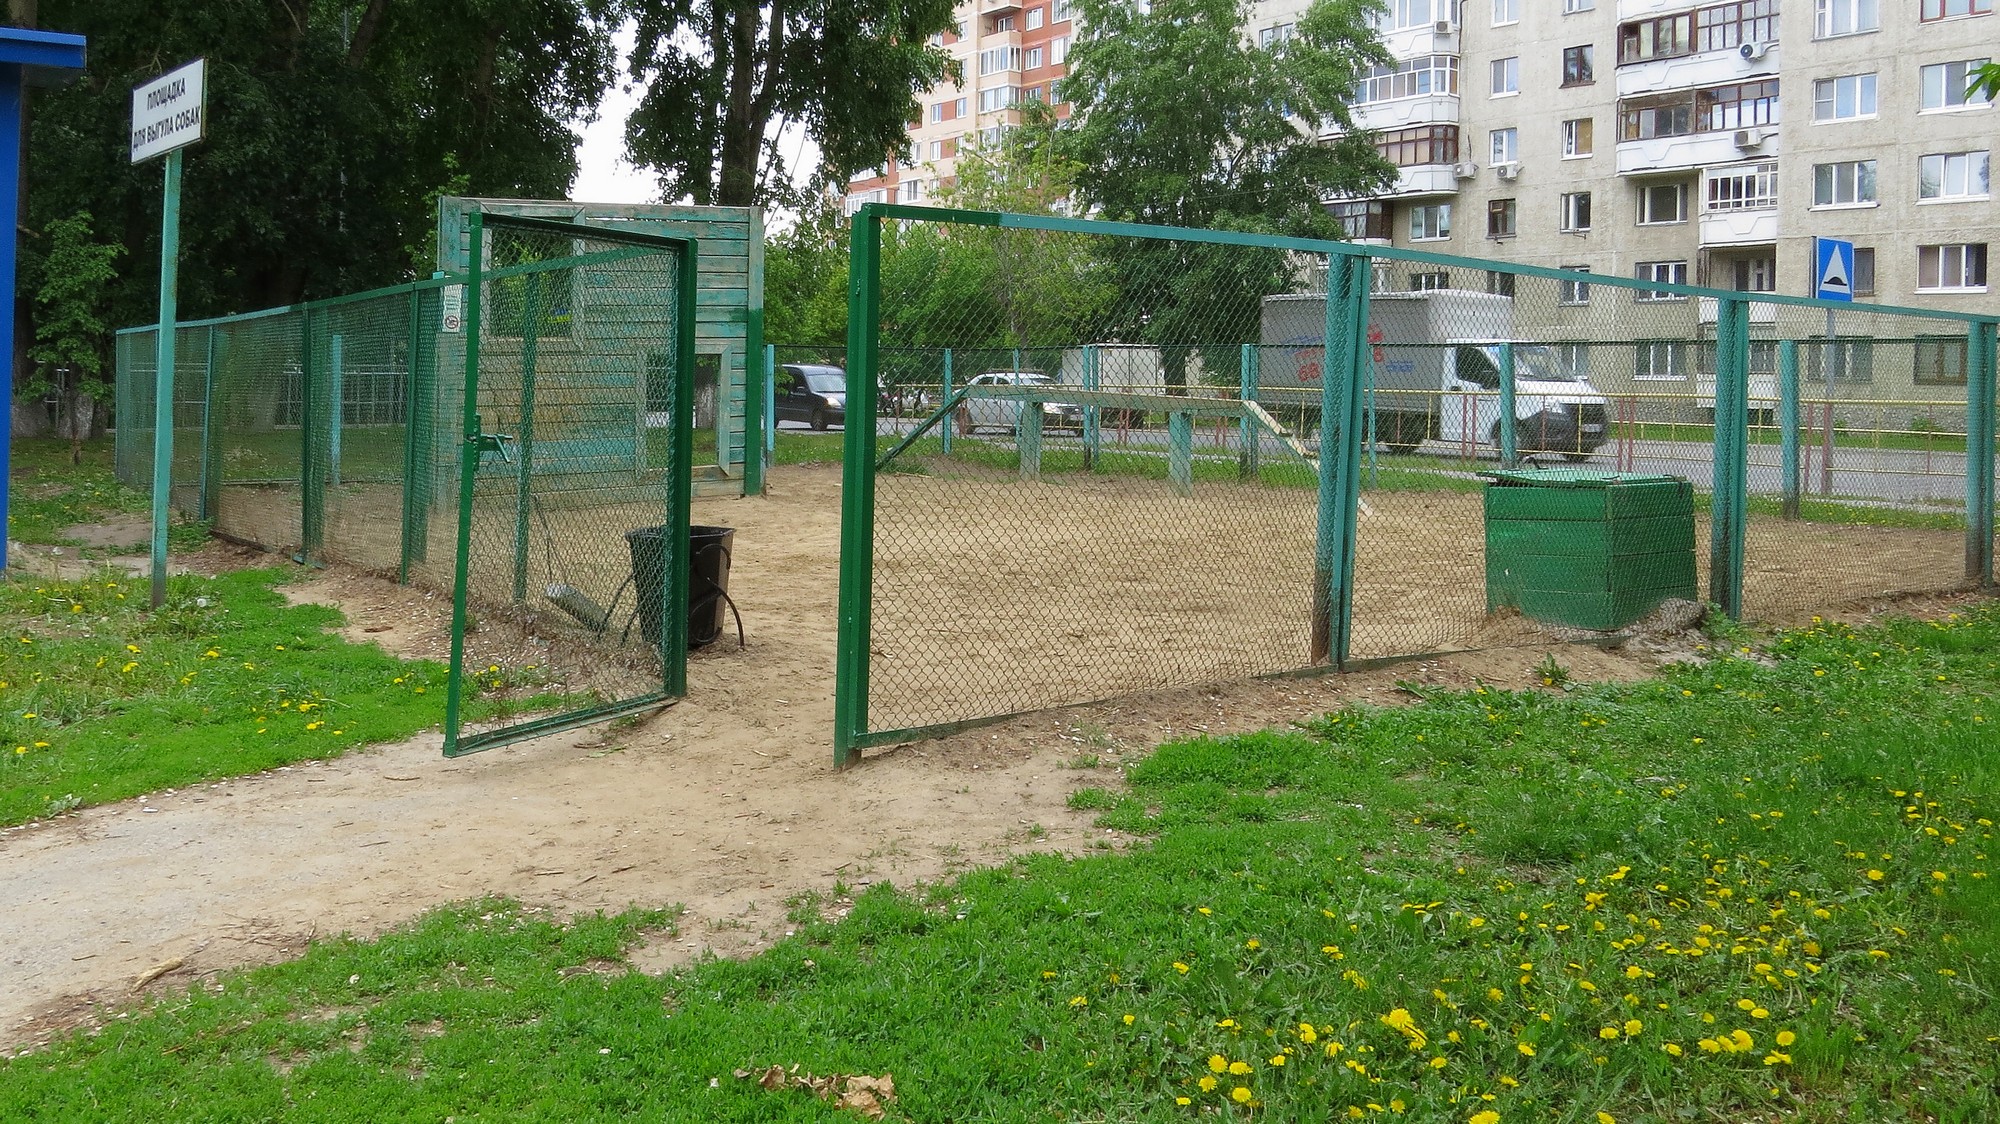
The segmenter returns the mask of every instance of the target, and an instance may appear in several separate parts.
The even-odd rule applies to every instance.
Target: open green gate
[[[443,293],[438,350],[441,369],[464,363],[451,662],[443,751],[454,756],[669,704],[685,693],[694,350],[696,241],[641,235],[553,221],[474,214],[466,232],[469,266],[462,288]]]

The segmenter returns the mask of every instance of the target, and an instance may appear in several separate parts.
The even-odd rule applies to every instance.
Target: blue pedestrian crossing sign
[[[1814,238],[1814,297],[1827,300],[1853,301],[1854,245],[1852,241],[1823,238]]]

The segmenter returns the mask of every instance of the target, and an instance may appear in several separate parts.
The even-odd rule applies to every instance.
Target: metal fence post
[[[1797,340],[1785,339],[1778,342],[1779,393],[1782,514],[1785,520],[1798,520],[1800,511],[1800,440],[1799,381]]]
[[[1324,322],[1319,460],[1319,503],[1310,652],[1313,663],[1345,664],[1351,650],[1356,521],[1359,500],[1360,444],[1364,350],[1372,262],[1366,254],[1349,254],[1330,262],[1328,296]]]
[[[447,682],[443,753],[448,757],[457,755],[463,690],[464,645],[468,614],[467,606],[472,509],[480,451],[481,421],[478,411],[478,372],[482,325],[481,295],[484,257],[483,212],[475,209],[468,218],[469,258],[464,306],[465,356],[456,543],[450,673]]]
[[[835,696],[835,766],[842,769],[859,761],[859,739],[867,730],[869,655],[873,574],[874,522],[876,375],[879,334],[881,219],[876,204],[865,204],[851,225],[848,344],[850,390],[843,448],[842,532]]]
[[[1968,326],[1967,353],[1968,420],[1967,473],[1967,578],[1986,588],[1994,584],[1996,392],[1996,352],[2000,350],[2000,339],[1996,339],[1997,324],[1992,321],[1977,321]]]
[[[330,338],[329,360],[328,461],[329,484],[338,487],[341,478],[342,434],[344,418],[344,337],[336,332]]]
[[[1192,415],[1185,411],[1173,411],[1168,414],[1169,462],[1169,481],[1175,493],[1182,496],[1192,495]]]
[[[1499,455],[1503,469],[1513,469],[1519,465],[1517,424],[1514,345],[1510,340],[1499,344]]]
[[[1020,478],[1024,480],[1038,480],[1040,476],[1043,446],[1043,403],[1030,400],[1018,403],[1017,426],[1017,447]]]
[[[1246,410],[1240,420],[1239,480],[1257,480],[1260,474],[1260,451],[1261,437],[1252,415]],[[1258,401],[1260,353],[1256,344],[1244,343],[1241,350],[1239,386],[1239,399],[1247,404]]]
[[[1722,298],[1719,305],[1716,354],[1716,404],[1711,514],[1710,598],[1731,618],[1740,619],[1743,610],[1742,595],[1745,519],[1747,508],[1747,411],[1749,347],[1748,302],[1739,298]]]
[[[214,521],[219,503],[221,457],[216,438],[216,346],[217,326],[211,325],[207,329],[203,403],[203,425],[199,501],[199,518],[205,521]]]
[[[943,352],[940,405],[949,400],[953,393],[953,356],[952,349],[946,347]],[[951,456],[954,424],[953,419],[947,417],[940,420],[939,428],[943,455]]]
[[[513,564],[513,602],[519,604],[525,602],[532,503],[536,375],[538,357],[541,273],[532,273],[525,278],[521,332],[522,338],[519,409],[520,415],[515,436],[517,456]]]
[[[1085,405],[1083,413],[1083,462],[1086,471],[1095,471],[1098,465],[1101,440],[1101,408],[1095,404]],[[1100,352],[1095,345],[1084,345],[1082,349],[1082,376],[1084,390],[1093,392],[1101,390]]]
[[[315,377],[314,315],[310,305],[301,309],[300,318],[302,339],[301,358],[301,554],[298,561],[309,563],[317,559],[323,547],[324,517],[325,465],[318,446],[325,421],[318,399],[320,395],[319,379]]]
[[[773,459],[777,426],[775,411],[775,391],[776,345],[767,344],[764,349],[764,363],[759,392],[763,402],[760,441],[764,462],[768,468]]]

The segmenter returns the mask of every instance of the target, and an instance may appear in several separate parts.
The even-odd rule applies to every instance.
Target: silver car
[[[986,398],[973,395],[962,401],[956,413],[958,432],[969,435],[982,427],[1018,433],[1021,413],[1027,403],[1019,400]],[[1060,385],[1048,375],[1039,372],[1017,371],[986,372],[970,382],[972,387],[990,386],[1055,387]],[[1043,428],[1081,432],[1083,425],[1083,409],[1080,405],[1055,401],[1045,401],[1040,404]]]

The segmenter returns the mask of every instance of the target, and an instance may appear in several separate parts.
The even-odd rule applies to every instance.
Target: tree
[[[1318,0],[1297,20],[1294,38],[1268,48],[1251,45],[1248,7],[1237,0],[1157,0],[1148,9],[1119,0],[1080,0],[1086,35],[1071,50],[1063,95],[1075,108],[1066,132],[1072,155],[1087,170],[1078,180],[1081,200],[1109,219],[1309,237],[1340,236],[1322,203],[1327,196],[1378,191],[1394,174],[1366,133],[1355,129],[1347,100],[1368,67],[1388,59],[1366,21],[1370,0]],[[1235,381],[1238,343],[1255,336],[1260,298],[1294,284],[1299,263],[1282,252],[1161,241],[1120,240],[1112,245],[1120,297],[1111,319],[1127,338],[1161,346],[1167,384],[1183,385],[1196,348],[1212,378]]]
[[[34,298],[35,339],[27,354],[36,369],[16,390],[28,398],[63,395],[74,463],[81,463],[81,440],[91,435],[98,405],[105,396],[115,326],[103,317],[108,290],[117,277],[116,263],[123,247],[95,240],[91,213],[83,211],[51,223],[44,232],[48,246],[39,260]]]
[[[2000,62],[1988,62],[1975,71],[1969,83],[1969,93],[1978,94],[1988,100],[2000,100]]]
[[[765,251],[765,338],[778,345],[844,347],[847,328],[848,244],[847,223],[838,197],[828,194],[790,226],[767,239]]]
[[[787,200],[792,171],[778,148],[778,125],[799,125],[821,152],[817,188],[844,184],[850,176],[908,152],[907,125],[922,112],[916,97],[955,72],[947,53],[928,44],[932,36],[956,26],[950,0],[618,0],[639,27],[629,71],[647,88],[626,129],[631,160],[658,173],[665,198],[737,206]]]

